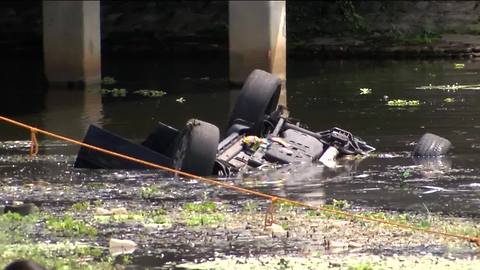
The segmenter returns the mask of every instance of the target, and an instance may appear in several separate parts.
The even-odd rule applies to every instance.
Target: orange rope
[[[87,144],[70,138],[59,135],[43,130],[34,127],[5,117],[0,116],[0,120],[4,121],[11,124],[31,130],[32,134],[36,132],[88,148],[100,152],[142,164],[149,167],[160,169],[186,177],[195,179],[214,185],[237,191],[243,193],[253,195],[271,200],[273,205],[274,201],[279,201],[307,208],[312,209],[361,220],[373,222],[392,226],[407,230],[411,230],[465,240],[476,244],[480,247],[480,238],[464,235],[440,231],[403,224],[382,219],[375,218],[333,209],[325,208],[327,207],[309,205],[305,203],[271,195],[264,193],[236,186],[229,184],[204,177],[195,175],[164,166],[139,159]]]
[[[277,199],[277,197],[275,197],[271,199],[271,202],[266,211],[265,218],[264,227],[270,226],[274,223],[274,219],[273,215],[275,210],[275,203]]]
[[[30,151],[30,155],[32,156],[36,156],[38,154],[39,148],[38,141],[36,137],[37,129],[35,128],[31,128],[31,138]]]

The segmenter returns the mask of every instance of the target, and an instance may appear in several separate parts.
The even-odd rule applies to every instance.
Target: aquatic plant
[[[279,262],[277,264],[279,268],[277,268],[283,270],[290,269],[291,267],[288,260],[284,259],[285,258],[280,258]]]
[[[224,214],[217,212],[217,206],[214,202],[206,200],[198,203],[187,203],[182,206],[183,212],[182,213],[187,225],[191,226],[208,225],[217,223],[225,220]]]
[[[142,187],[141,190],[141,197],[144,199],[149,200],[147,199],[152,199],[159,190],[156,186],[151,185],[151,186],[146,187]]]
[[[72,205],[72,209],[77,212],[82,212],[88,210],[90,207],[90,203],[87,201],[83,201],[85,202],[79,202],[75,203]]]
[[[2,269],[9,263],[16,259],[23,258],[32,260],[50,269],[83,269],[87,270],[92,269],[113,269],[113,257],[104,255],[104,249],[98,246],[89,245],[84,243],[73,243],[69,241],[54,243],[41,243],[9,244],[0,246],[0,268]]]
[[[251,212],[249,213],[256,211],[258,208],[258,204],[254,202],[249,202],[251,201],[244,203],[242,209],[247,212]]]
[[[197,203],[193,203],[191,202],[185,203],[183,207],[182,207],[185,211],[199,213],[212,213],[217,211],[217,207],[215,203],[207,200],[208,201],[204,201]]]
[[[426,86],[420,86],[415,88],[415,89],[422,90],[444,90],[448,92],[452,91],[454,92],[458,90],[480,90],[480,84],[463,85],[457,84],[459,83],[455,83],[451,85],[434,85],[430,84]]]
[[[36,214],[34,214],[23,216],[17,213],[8,212],[0,215],[0,246],[7,243],[14,242],[18,243],[26,241],[29,235],[33,233],[35,226],[39,220],[39,216]]]
[[[187,100],[185,98],[181,97],[179,98],[178,99],[177,97],[176,102],[181,103],[183,103]]]
[[[372,89],[368,88],[361,88],[359,89],[360,91],[360,95],[367,95],[372,93]]]
[[[395,106],[399,107],[408,106],[418,106],[420,105],[420,101],[418,100],[410,100],[397,99],[393,100],[389,100],[387,103],[388,106]]]
[[[120,88],[106,89],[102,88],[100,92],[103,95],[110,94],[115,97],[125,97],[127,94],[127,90],[124,88]]]
[[[71,215],[66,215],[63,217],[48,217],[46,220],[46,224],[48,229],[61,235],[62,236],[70,237],[87,236],[91,237],[96,236],[97,232],[96,228],[88,224],[82,220],[75,220]]]
[[[117,82],[116,79],[112,78],[114,77],[107,76],[102,79],[102,84],[109,85],[115,84]]]
[[[348,270],[375,270],[369,262],[361,262],[359,263],[353,264],[348,266]]]
[[[445,98],[443,101],[447,103],[451,103],[455,102],[455,98]]]
[[[159,90],[141,89],[143,90],[139,90],[132,92],[135,94],[141,95],[147,97],[161,97],[167,94],[166,92]]]

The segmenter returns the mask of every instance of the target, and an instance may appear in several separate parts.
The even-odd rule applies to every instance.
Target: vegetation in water
[[[368,88],[361,88],[359,89],[360,91],[360,95],[367,95],[372,93],[372,89]]]
[[[420,101],[418,100],[408,100],[400,99],[397,99],[393,100],[389,100],[387,103],[388,106],[400,107],[409,106],[418,106],[420,105]]]
[[[39,216],[36,214],[31,215],[23,216],[17,213],[6,212],[8,213],[0,215],[0,246],[10,243],[20,243],[25,242],[28,237],[32,234],[39,219]]]
[[[249,201],[244,204],[243,205],[243,210],[248,213],[251,213],[258,210],[258,203],[250,201]]]
[[[103,248],[82,243],[73,243],[69,241],[54,243],[42,243],[10,244],[0,246],[0,268],[4,268],[8,264],[13,261],[19,259],[30,259],[49,269],[66,269],[70,270],[79,269],[89,270],[100,269],[113,269],[113,257],[109,256],[105,254]]]
[[[176,101],[176,102],[184,104],[183,103],[187,100],[183,97],[179,97],[181,98],[177,98]]]
[[[441,34],[435,32],[427,31],[423,31],[422,33],[414,35],[406,35],[399,33],[398,35],[394,36],[393,37],[395,42],[400,44],[413,45],[426,45],[431,44],[437,41],[441,38]]]
[[[141,190],[141,197],[144,199],[149,200],[147,199],[152,199],[159,190],[157,186],[152,185],[147,187],[142,187]]]
[[[183,215],[185,219],[187,225],[192,226],[206,225],[215,224],[224,221],[225,217],[223,213],[220,213],[216,203],[208,200],[203,201],[195,203],[187,203],[182,206],[183,211]]]
[[[85,202],[79,202],[75,203],[72,205],[72,209],[76,212],[82,212],[86,211],[90,209],[90,203],[87,201],[83,201]]]
[[[143,90],[139,90],[132,92],[135,94],[136,94],[147,97],[161,97],[167,94],[166,92],[159,90],[141,89]]]
[[[61,236],[72,237],[82,237],[86,236],[93,237],[97,235],[97,231],[96,228],[90,225],[84,220],[78,220],[69,215],[65,215],[64,217],[50,217],[46,220],[46,224],[47,228],[53,232],[57,233]]]
[[[115,78],[108,76],[104,77],[102,80],[102,84],[109,85],[115,84],[117,82]]]
[[[455,102],[455,98],[445,98],[443,101],[446,103],[454,103]]]
[[[109,94],[113,96],[114,97],[125,97],[127,94],[127,90],[124,88],[120,88],[106,89],[102,88],[100,92],[102,95],[106,95]]]
[[[448,92],[452,91],[454,92],[458,90],[480,90],[480,84],[462,85],[457,84],[459,83],[455,83],[451,85],[450,84],[446,85],[434,85],[430,84],[426,86],[415,87],[417,88],[415,89],[422,90],[444,90]]]

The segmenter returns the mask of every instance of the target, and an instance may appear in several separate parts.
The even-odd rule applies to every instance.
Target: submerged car
[[[325,131],[315,132],[304,128],[302,124],[289,118],[289,113],[285,107],[278,104],[282,80],[270,73],[257,69],[250,74],[243,85],[230,117],[226,134],[221,141],[219,127],[210,123],[196,119],[189,120],[184,128],[180,130],[160,122],[141,144],[133,143],[117,135],[95,126],[90,126],[84,139],[85,143],[143,160],[203,176],[209,175],[226,176],[234,175],[246,167],[259,167],[269,164],[290,164],[303,162],[319,162],[327,164],[336,158],[347,155],[366,155],[376,149],[344,129],[335,127]],[[75,164],[76,168],[145,169],[145,165],[82,147],[79,151]],[[449,140],[427,133],[420,140],[414,150],[414,155],[430,156],[443,155],[448,151],[450,144]]]

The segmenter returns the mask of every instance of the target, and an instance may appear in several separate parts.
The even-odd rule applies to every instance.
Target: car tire
[[[413,156],[438,156],[445,155],[451,147],[451,143],[449,140],[431,133],[425,133],[419,140],[416,145],[413,151]]]
[[[179,135],[175,152],[173,158],[174,168],[193,174],[203,176],[211,175],[213,171],[214,163],[216,159],[217,148],[219,143],[220,133],[218,127],[212,124],[196,119],[190,119],[187,123],[185,128]]]
[[[262,70],[256,69],[247,78],[237,99],[229,121],[229,127],[233,125],[237,119],[245,120],[251,127],[251,133],[257,135],[262,135],[263,127],[263,122],[265,115],[268,115],[276,109],[278,104],[281,88],[281,80],[276,76]]]

